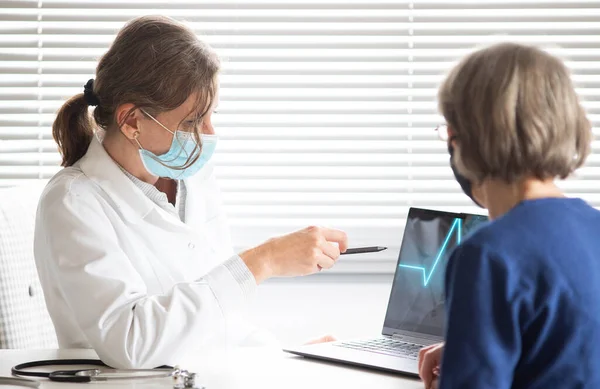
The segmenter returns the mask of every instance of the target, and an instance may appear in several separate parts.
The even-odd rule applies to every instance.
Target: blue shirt
[[[600,388],[600,213],[579,199],[551,198],[522,202],[503,216],[479,229],[454,251],[449,260],[446,275],[446,297],[447,317],[446,342],[441,369],[440,388],[483,389],[525,388],[529,389],[566,388]]]

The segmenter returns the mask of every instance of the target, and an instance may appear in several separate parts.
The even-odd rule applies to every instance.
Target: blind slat
[[[393,272],[409,205],[463,212],[479,212],[478,208],[463,194],[448,165],[446,145],[437,138],[434,128],[444,121],[437,111],[436,97],[438,85],[457,60],[479,46],[508,39],[541,46],[565,60],[594,128],[593,154],[575,176],[559,185],[570,195],[579,196],[600,207],[600,156],[600,4],[595,0],[493,0],[489,1],[395,0],[222,0],[218,1],[104,0],[0,1],[0,188],[52,177],[59,169],[60,157],[50,131],[54,115],[66,98],[82,91],[83,84],[93,76],[97,59],[105,52],[121,25],[134,16],[160,13],[184,20],[224,58],[220,81],[220,106],[212,121],[221,137],[214,159],[232,229],[232,237],[238,250],[309,224],[323,224],[345,229],[355,245],[385,245],[391,249],[375,255],[347,257],[337,268],[342,272]]]

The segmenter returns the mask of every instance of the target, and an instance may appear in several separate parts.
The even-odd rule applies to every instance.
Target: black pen
[[[375,246],[370,247],[349,248],[344,252],[340,254],[342,255],[354,254],[365,253],[370,253],[379,252],[387,249],[387,247]]]

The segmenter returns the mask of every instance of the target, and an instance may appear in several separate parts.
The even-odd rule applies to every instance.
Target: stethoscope
[[[0,385],[9,385],[33,388],[39,388],[39,381],[21,377],[28,377],[45,378],[51,381],[69,383],[85,383],[101,381],[141,379],[164,378],[172,377],[174,381],[173,389],[199,389],[195,383],[195,374],[177,367],[163,366],[153,369],[113,369],[98,359],[64,359],[60,360],[44,360],[27,362],[14,366],[11,370],[13,377],[0,377]],[[24,370],[39,367],[62,366],[79,366],[88,365],[99,367],[92,369],[62,370],[46,372]]]

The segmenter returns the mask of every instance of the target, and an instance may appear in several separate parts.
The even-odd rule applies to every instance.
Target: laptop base
[[[417,360],[401,357],[380,354],[373,352],[369,352],[362,350],[355,350],[336,346],[335,342],[301,346],[284,349],[285,352],[311,359],[320,360],[388,372],[414,377],[418,377],[418,365]]]

